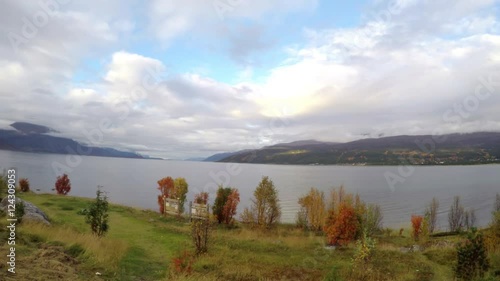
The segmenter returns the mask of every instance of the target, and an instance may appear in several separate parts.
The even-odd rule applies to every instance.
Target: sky
[[[21,121],[48,126],[57,130],[59,135],[97,146],[107,146],[173,160],[209,156],[215,153],[260,147],[277,143],[309,139],[342,142],[371,137],[398,135],[461,133],[480,131],[500,131],[500,1],[486,0],[369,0],[365,1],[309,0],[210,0],[95,1],[55,0],[25,1],[7,0],[0,3],[0,128],[7,129],[12,122]]]

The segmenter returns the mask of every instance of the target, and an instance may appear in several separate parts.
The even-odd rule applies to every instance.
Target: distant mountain
[[[47,127],[29,123],[21,122],[17,122],[10,125],[17,130],[6,130],[0,129],[0,149],[7,150],[27,152],[44,153],[69,154],[75,154],[91,156],[116,157],[129,158],[146,158],[141,155],[133,152],[127,152],[118,150],[113,148],[99,147],[94,147],[81,144],[69,138],[57,137],[45,133],[57,133],[57,131]]]
[[[203,160],[203,161],[208,162],[217,162],[221,160],[229,157],[235,155],[239,154],[244,153],[251,150],[246,149],[248,150],[244,150],[233,152],[228,152],[218,153],[211,156]]]
[[[183,160],[186,161],[199,161],[197,162],[202,161],[203,161],[206,159],[203,157],[194,157],[192,158],[188,158]]]
[[[467,134],[452,134],[440,136],[422,135],[413,136],[407,135],[365,139],[344,143],[321,142],[312,140],[293,142],[273,145],[254,150],[250,150],[233,154],[216,161],[223,162],[286,164],[328,164],[351,165],[398,165],[408,163],[419,165],[448,165],[467,164],[500,163],[500,133],[494,132],[480,132]]]

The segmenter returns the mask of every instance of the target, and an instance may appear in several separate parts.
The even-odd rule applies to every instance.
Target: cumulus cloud
[[[303,139],[346,141],[368,136],[407,134],[463,132],[482,130],[500,130],[500,104],[498,95],[493,94],[472,104],[478,85],[483,93],[499,90],[500,42],[498,19],[494,1],[374,1],[358,26],[317,28],[305,25],[301,31],[301,41],[285,46],[273,39],[278,36],[256,22],[264,19],[314,10],[318,3],[314,1],[233,1],[222,17],[214,7],[216,1],[192,1],[178,4],[173,1],[133,2],[108,1],[95,11],[96,2],[61,4],[46,24],[16,50],[8,34],[23,34],[23,17],[31,21],[41,6],[34,2],[6,1],[0,10],[0,29],[5,36],[0,38],[0,127],[5,128],[9,122],[26,121],[50,126],[79,141],[90,142],[85,132],[98,128],[105,121],[110,124],[102,130],[103,138],[97,145],[110,146],[168,158],[185,158]],[[201,48],[213,47],[214,54],[244,66],[242,72],[226,73],[224,81],[194,69],[178,71],[163,57],[179,54],[168,52],[187,39],[195,37]],[[263,51],[271,49],[286,59],[262,71],[254,66]],[[199,64],[214,68],[227,63],[208,58]],[[89,79],[77,79],[87,64],[94,65],[83,72],[92,74]],[[145,44],[159,46],[154,52],[144,48]],[[191,53],[179,53],[187,60]]]

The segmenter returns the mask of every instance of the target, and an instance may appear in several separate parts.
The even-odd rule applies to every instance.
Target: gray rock
[[[24,206],[25,213],[22,219],[28,221],[33,221],[40,222],[45,224],[50,225],[50,222],[48,216],[41,210],[33,204],[29,202],[16,197],[16,203],[18,203],[22,202]],[[7,212],[9,203],[7,197],[2,199],[0,203],[0,209],[1,209],[5,212]]]
[[[41,215],[37,213],[27,213],[22,217],[22,221],[30,221],[42,223],[47,225],[51,225],[49,221],[47,220]]]

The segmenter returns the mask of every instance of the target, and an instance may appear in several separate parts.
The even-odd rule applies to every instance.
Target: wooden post
[[[189,204],[189,213],[190,223],[192,220],[192,201],[190,201]]]

